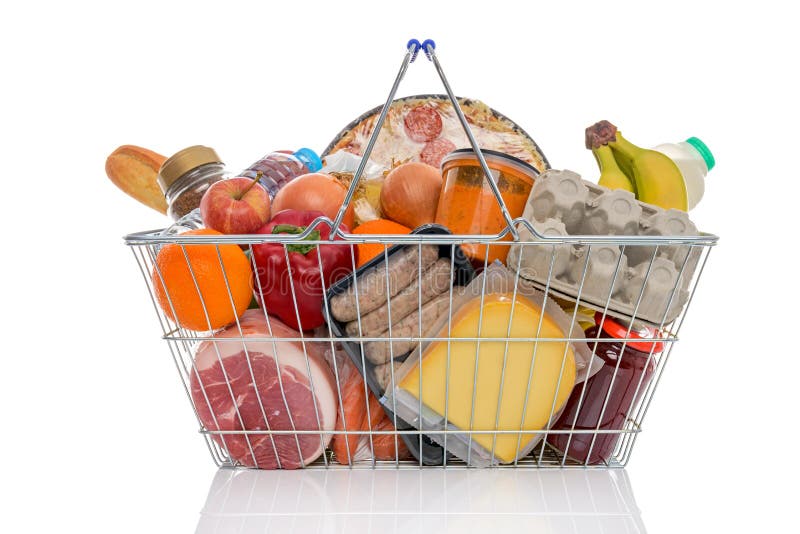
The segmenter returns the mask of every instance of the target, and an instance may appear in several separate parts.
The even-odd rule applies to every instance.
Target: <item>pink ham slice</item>
[[[215,431],[302,430],[318,432],[314,434],[214,434],[213,439],[229,454],[231,459],[246,466],[264,469],[294,469],[311,463],[321,455],[331,439],[337,416],[337,398],[334,378],[323,358],[322,343],[306,341],[304,349],[300,342],[274,341],[270,338],[299,338],[301,334],[273,317],[269,318],[270,332],[262,310],[247,310],[240,319],[241,335],[237,325],[231,325],[214,336],[214,341],[206,340],[199,345],[195,355],[196,372],[191,370],[191,395],[205,429]]]

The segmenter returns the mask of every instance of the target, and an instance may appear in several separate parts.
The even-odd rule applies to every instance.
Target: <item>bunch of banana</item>
[[[603,120],[586,129],[586,147],[592,150],[601,172],[598,184],[613,189],[623,189],[634,193],[639,200],[668,209],[672,208],[688,211],[687,193],[684,179],[675,163],[667,156],[657,151],[641,148],[624,139],[613,123]]]

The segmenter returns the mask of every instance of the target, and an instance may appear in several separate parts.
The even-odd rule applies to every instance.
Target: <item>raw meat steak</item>
[[[331,439],[337,416],[336,388],[333,376],[323,357],[322,343],[307,341],[304,346],[298,341],[274,341],[270,338],[299,338],[301,334],[272,317],[268,318],[271,334],[262,310],[246,310],[240,319],[241,333],[235,324],[216,334],[212,340],[202,341],[195,354],[196,373],[192,370],[191,393],[196,409],[205,428],[209,430],[237,431],[242,430],[313,430],[321,433],[300,435],[232,434],[216,434],[212,437],[235,460],[246,466],[267,469],[294,469],[312,462],[321,455]],[[239,341],[241,336],[258,340]]]

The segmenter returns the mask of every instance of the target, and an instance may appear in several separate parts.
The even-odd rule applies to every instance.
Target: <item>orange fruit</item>
[[[375,219],[377,220],[368,221],[360,225],[353,230],[352,234],[409,234],[411,229],[392,221],[385,219]],[[384,254],[384,245],[375,243],[357,244],[358,252],[358,256],[357,267],[360,267],[376,256]]]
[[[168,244],[160,248],[152,274],[152,281],[157,302],[168,317],[183,327],[195,331],[204,331],[218,329],[235,321],[248,307],[252,294],[252,272],[250,261],[238,246],[230,244],[217,245],[211,244],[184,245]],[[224,235],[219,232],[208,229],[186,231],[180,235]]]

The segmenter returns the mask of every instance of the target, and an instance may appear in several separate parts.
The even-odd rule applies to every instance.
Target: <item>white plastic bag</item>
[[[352,202],[357,223],[361,224],[368,221],[377,219],[381,217],[379,197],[387,169],[368,160]],[[324,158],[322,172],[332,174],[340,180],[342,184],[348,187],[363,157],[342,150],[329,155]]]

